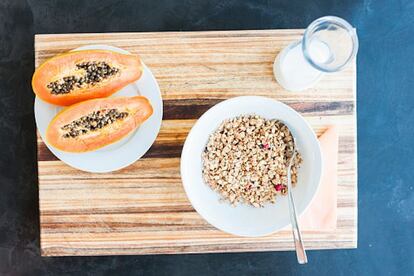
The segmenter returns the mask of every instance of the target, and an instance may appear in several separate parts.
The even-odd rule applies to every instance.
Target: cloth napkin
[[[336,126],[330,126],[319,138],[322,153],[323,165],[323,171],[320,186],[311,204],[299,218],[299,224],[301,228],[306,231],[331,231],[336,229],[337,219],[337,174],[338,152],[338,131]]]

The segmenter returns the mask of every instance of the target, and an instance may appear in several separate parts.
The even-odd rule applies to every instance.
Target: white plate
[[[181,175],[185,191],[191,203],[195,209],[204,219],[217,228],[232,234],[242,236],[263,236],[274,232],[290,224],[287,197],[279,197],[274,204],[267,204],[262,208],[257,208],[244,204],[240,204],[235,207],[226,202],[220,201],[220,196],[204,183],[202,175],[202,160],[201,156],[209,137],[223,120],[241,115],[256,114],[268,119],[279,119],[287,125],[297,140],[297,146],[303,158],[303,162],[298,173],[298,182],[293,191],[298,214],[302,213],[311,202],[318,188],[322,171],[322,161],[319,143],[313,131],[301,115],[288,106],[278,101],[269,98],[252,96],[234,98],[221,102],[204,113],[192,128],[185,142],[181,158]]]
[[[147,97],[153,106],[154,112],[150,118],[146,121],[133,133],[114,144],[105,147],[96,151],[84,153],[67,153],[54,148],[46,142],[45,137],[46,130],[49,123],[62,108],[45,102],[38,97],[35,100],[34,110],[37,127],[44,142],[54,155],[67,164],[77,169],[85,171],[99,173],[115,171],[125,167],[133,163],[146,153],[156,139],[161,125],[163,108],[161,94],[158,84],[152,73],[144,63],[143,66],[143,74],[139,80],[125,87],[110,97],[141,95]],[[73,50],[82,50],[99,49],[110,50],[122,53],[129,54],[129,52],[116,47],[105,45],[87,45]]]

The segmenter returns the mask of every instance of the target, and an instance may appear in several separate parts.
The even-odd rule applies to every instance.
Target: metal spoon
[[[288,190],[288,194],[289,210],[291,223],[297,259],[299,264],[307,264],[307,257],[303,242],[299,228],[295,205],[293,197],[292,189],[291,176],[291,168],[296,155],[296,142],[293,136],[293,142],[294,146],[292,155],[289,162],[287,174]]]

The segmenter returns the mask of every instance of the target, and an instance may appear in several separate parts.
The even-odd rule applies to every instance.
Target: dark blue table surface
[[[0,0],[0,275],[63,275],[67,274],[116,275],[283,275],[287,274],[346,275],[414,275],[414,165],[413,159],[414,121],[414,0],[389,0],[341,1],[337,0],[235,1],[231,0],[133,1],[66,0],[62,1],[42,0]],[[29,83],[34,69],[33,37],[35,33],[106,32],[124,31],[215,30],[286,28],[304,28],[314,19],[324,15],[338,15],[351,22],[358,30],[360,45],[358,57],[358,178],[359,232],[358,250],[330,250],[309,252],[310,263],[305,266],[298,266],[293,252],[143,256],[81,257],[42,258],[39,254],[39,233],[35,127],[33,112],[33,94]]]

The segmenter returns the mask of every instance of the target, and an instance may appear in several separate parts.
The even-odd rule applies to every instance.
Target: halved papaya
[[[142,96],[136,96],[134,97],[123,97],[94,99],[82,102],[71,106],[58,113],[48,126],[46,133],[46,139],[49,144],[62,151],[79,153],[83,152],[92,151],[116,142],[126,136],[134,130],[152,115],[153,109],[148,99]]]
[[[86,50],[84,51],[75,51],[56,56],[46,61],[36,69],[32,79],[32,87],[36,95],[45,101],[56,105],[65,106],[91,99],[107,97],[132,82],[136,81],[141,77],[143,69],[141,61],[138,56],[129,54],[121,54],[116,52],[105,50]]]

